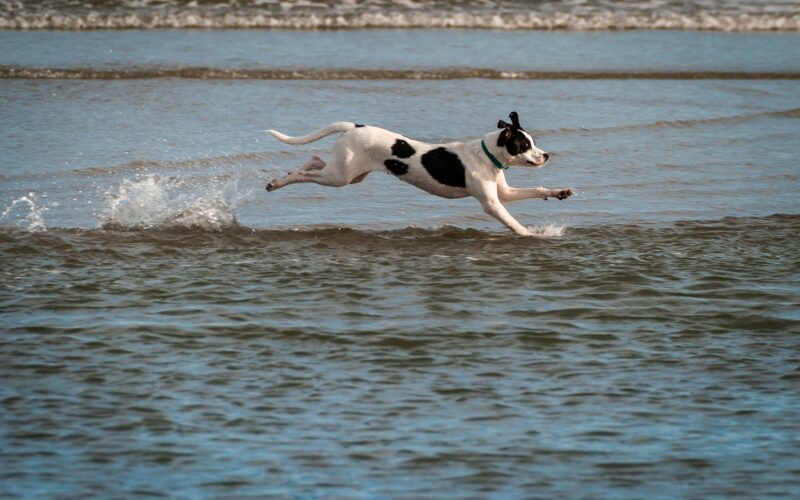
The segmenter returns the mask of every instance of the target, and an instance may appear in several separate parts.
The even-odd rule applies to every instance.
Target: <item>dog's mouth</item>
[[[544,160],[543,162],[535,162],[530,160],[526,160],[526,163],[529,165],[536,167],[540,167],[544,165],[545,164]]]

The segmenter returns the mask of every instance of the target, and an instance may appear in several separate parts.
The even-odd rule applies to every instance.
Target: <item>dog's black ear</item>
[[[511,126],[511,125],[502,120],[499,120],[497,126],[497,128],[501,129],[506,128],[510,128]]]
[[[522,128],[519,122],[519,118],[517,112],[513,111],[509,114],[509,116],[512,122],[514,128],[520,129]]]
[[[507,141],[510,141],[513,137],[513,133],[509,127],[511,126],[505,128],[504,126],[505,130],[499,134],[498,139],[497,146],[501,147],[505,145]]]

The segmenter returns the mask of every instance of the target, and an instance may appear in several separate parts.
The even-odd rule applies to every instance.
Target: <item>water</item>
[[[0,234],[4,263],[2,377],[4,496],[359,496],[363,497],[580,496],[750,496],[750,492],[792,497],[797,495],[798,377],[798,215],[676,223],[666,228],[629,225],[568,228],[563,236],[549,239],[520,239],[473,229],[359,231],[351,229],[228,231],[221,233],[167,230],[116,232],[72,229]]]
[[[800,250],[798,33],[757,33],[740,26],[735,33],[680,31],[391,30],[259,30],[0,31],[0,446],[0,497],[16,497],[533,497],[799,497]],[[339,119],[373,124],[430,142],[471,139],[493,129],[513,109],[552,158],[545,169],[507,171],[512,186],[573,187],[571,199],[509,203],[508,210],[538,236],[520,239],[482,212],[475,199],[438,199],[388,176],[373,172],[363,183],[339,189],[300,184],[267,194],[267,180],[329,150],[332,138],[301,147],[285,146],[262,132],[269,127],[300,135]],[[17,22],[56,8],[69,21],[94,19],[84,9],[101,9],[101,20],[196,12],[220,22],[235,23],[206,4],[44,3],[0,11]],[[588,4],[591,9],[684,9],[797,18],[794,3]],[[344,19],[414,8],[357,2]],[[311,5],[274,15],[311,17]],[[244,8],[279,12],[279,6],[244,2]],[[577,15],[583,4],[559,4],[563,15]],[[464,3],[468,15],[483,15],[485,4]],[[506,17],[529,15],[511,4]]]
[[[688,29],[723,31],[798,31],[800,24],[797,2],[793,0],[691,0],[678,2],[670,0],[637,0],[621,2],[609,0],[560,0],[556,1],[528,0],[468,0],[455,2],[451,0],[349,0],[345,2],[319,1],[239,0],[235,2],[220,2],[216,0],[42,0],[34,2],[3,0],[0,4],[0,29],[54,29],[205,28],[347,29],[384,28],[464,28],[570,30]]]

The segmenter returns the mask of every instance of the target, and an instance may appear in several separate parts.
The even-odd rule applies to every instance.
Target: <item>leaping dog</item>
[[[310,143],[334,133],[341,133],[333,148],[331,160],[327,163],[315,156],[298,170],[289,172],[283,179],[274,179],[265,187],[269,192],[297,182],[313,182],[321,185],[338,187],[361,182],[371,171],[386,171],[408,183],[435,195],[447,198],[462,198],[470,195],[478,199],[486,213],[494,217],[520,236],[532,236],[531,232],[510,215],[502,203],[531,198],[546,199],[552,197],[562,200],[572,195],[572,189],[526,188],[514,188],[507,185],[503,171],[511,166],[543,167],[550,155],[535,146],[533,138],[521,127],[517,112],[509,114],[511,123],[500,120],[497,126],[500,130],[488,133],[481,140],[434,145],[414,140],[381,128],[346,122],[332,123],[318,131],[302,137],[291,137],[274,130],[267,131],[284,143],[296,145]]]

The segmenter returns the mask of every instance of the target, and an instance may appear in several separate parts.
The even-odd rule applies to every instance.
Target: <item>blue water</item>
[[[155,33],[145,30],[124,31],[54,32],[26,32],[0,31],[0,65],[63,67],[117,68],[159,66],[184,66],[226,68],[353,68],[416,69],[451,67],[483,67],[507,70],[595,70],[766,71],[800,71],[800,56],[795,49],[800,41],[800,33],[722,33],[667,31],[593,32],[572,32],[401,30],[342,31],[198,30],[165,30]]]
[[[294,31],[0,31],[0,235],[0,497],[171,497],[637,498],[798,497],[800,305],[800,181],[797,35],[792,33],[444,31],[440,30]],[[541,237],[516,238],[471,199],[441,200],[381,173],[342,189],[300,184],[267,194],[266,181],[302,164],[313,154],[327,156],[334,138],[295,148],[265,135],[267,127],[298,136],[340,119],[377,125],[424,141],[442,142],[480,137],[513,110],[551,158],[545,169],[507,171],[512,186],[572,187],[576,195],[566,200],[529,200],[507,205],[510,212]],[[487,68],[503,71],[578,71],[577,79],[493,78],[395,79],[380,71],[429,69],[452,75],[455,68]],[[182,69],[200,66],[213,69],[333,71],[307,80],[259,76],[203,78]],[[152,68],[176,70],[177,78],[140,77]],[[364,70],[361,78],[340,79],[340,69]],[[27,78],[12,78],[10,66],[32,71]],[[55,77],[48,69],[73,69],[69,79]]]

